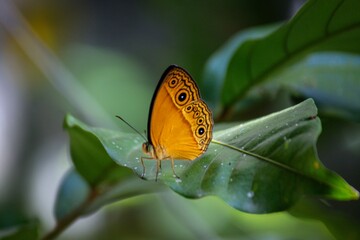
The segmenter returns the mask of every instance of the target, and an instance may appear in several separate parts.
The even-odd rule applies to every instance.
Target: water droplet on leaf
[[[249,198],[253,198],[254,196],[254,192],[253,191],[249,191],[248,193],[247,191],[247,197]]]

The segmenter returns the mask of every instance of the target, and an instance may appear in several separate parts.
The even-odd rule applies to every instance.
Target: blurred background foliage
[[[201,81],[204,67],[210,56],[232,36],[245,28],[287,20],[304,1],[279,0],[270,2],[262,0],[191,1],[90,1],[1,0],[0,17],[0,231],[0,237],[17,230],[14,226],[24,223],[23,227],[39,223],[33,234],[41,235],[54,226],[53,207],[59,183],[70,165],[68,153],[68,139],[61,126],[66,113],[70,112],[84,121],[95,126],[115,129],[125,127],[113,116],[121,115],[138,129],[145,129],[150,101],[157,82],[163,71],[169,65],[175,63],[187,69],[197,81]],[[59,239],[143,239],[147,238],[166,239],[342,239],[356,239],[360,233],[355,226],[359,225],[360,207],[357,202],[332,202],[322,203],[303,200],[289,212],[264,215],[252,215],[235,211],[220,200],[210,197],[198,200],[187,200],[171,192],[161,194],[136,197],[112,205],[87,218],[80,219],[63,234]],[[360,132],[359,124],[342,118],[322,117],[323,131],[318,144],[319,155],[326,166],[336,171],[356,188],[360,189],[359,168],[359,139],[350,138],[356,132]],[[269,104],[264,104],[243,116],[243,120],[269,112]],[[275,100],[271,109],[277,109]]]

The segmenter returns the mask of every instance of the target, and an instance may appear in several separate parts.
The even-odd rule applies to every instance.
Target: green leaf
[[[204,72],[204,84],[201,84],[201,89],[203,89],[203,95],[212,109],[216,109],[216,104],[220,102],[220,89],[222,89],[223,82],[226,76],[228,65],[233,55],[237,48],[245,42],[250,40],[257,39],[263,37],[267,35],[279,27],[279,23],[274,25],[253,28],[243,31],[237,34],[233,37],[220,49],[213,54],[206,64]]]
[[[277,83],[282,86],[288,89],[294,94],[302,96],[306,98],[313,98],[319,107],[324,112],[340,115],[347,118],[360,121],[360,86],[359,82],[360,70],[360,56],[358,55],[330,52],[313,54],[296,64],[283,71],[280,75],[273,79],[273,83]]]
[[[65,176],[61,183],[57,194],[54,211],[55,217],[58,220],[62,219],[67,216],[72,212],[81,207],[81,205],[85,202],[91,191],[90,187],[88,185],[85,181],[75,170],[71,169]]]
[[[97,187],[103,184],[109,184],[120,181],[121,179],[131,175],[131,171],[118,165],[111,159],[111,155],[104,148],[99,139],[95,134],[97,132],[101,132],[104,137],[114,137],[110,131],[104,131],[100,129],[94,130],[79,121],[68,114],[65,119],[64,127],[67,129],[70,137],[70,151],[73,162],[76,169],[84,179],[88,182],[91,187]]]
[[[226,61],[226,74],[221,74],[215,77],[218,79],[205,78],[205,85],[214,90],[211,94],[220,95],[223,107],[228,108],[233,104],[249,90],[254,85],[276,76],[293,64],[301,60],[307,55],[314,52],[325,51],[341,51],[360,54],[360,45],[358,44],[360,37],[360,16],[357,11],[360,7],[360,2],[356,0],[337,0],[325,1],[309,0],[301,9],[289,22],[265,37],[254,40],[250,38],[246,41],[239,41],[237,48],[231,53],[231,59]],[[223,61],[220,53],[213,58],[219,58],[219,61]],[[209,63],[218,61],[214,59]],[[212,69],[210,65],[207,69]]]
[[[151,182],[144,181],[132,174],[125,179],[114,184],[109,187],[104,191],[95,195],[81,176],[72,168],[65,176],[61,184],[56,198],[55,209],[55,218],[59,221],[70,215],[77,211],[81,211],[78,214],[84,216],[93,213],[102,207],[119,200],[142,194],[156,192],[162,190],[161,186],[158,185]]]
[[[318,159],[315,146],[317,138],[321,130],[320,120],[316,117],[317,110],[312,100],[308,100],[298,105],[274,114],[230,128],[214,132],[214,139],[230,145],[230,147],[211,143],[206,153],[194,161],[175,160],[175,170],[180,179],[174,178],[169,161],[163,161],[161,173],[159,179],[181,195],[192,198],[197,198],[209,195],[214,195],[218,196],[237,209],[248,212],[257,213],[280,211],[288,208],[304,195],[315,195],[332,199],[341,200],[358,199],[358,192],[345,182],[341,177],[325,168]],[[120,165],[131,169],[139,175],[143,172],[140,159],[143,154],[141,150],[142,139],[137,135],[94,128],[90,128],[68,115],[64,124],[73,126],[67,128],[71,137],[84,134],[82,146],[84,146],[90,131],[92,137],[88,140],[99,144],[95,148],[105,152]],[[146,169],[145,177],[154,181],[155,177],[156,160],[144,160]],[[96,160],[97,155],[93,153],[92,157],[87,158],[88,166]],[[114,201],[123,197],[115,194],[110,199]],[[78,135],[70,133],[74,129]],[[141,190],[135,194],[140,194]]]
[[[316,151],[316,141],[321,131],[320,120],[316,117],[317,110],[312,100],[308,100],[298,105],[253,121],[220,131],[214,133],[214,139],[231,145],[236,150],[219,145],[212,144],[206,153],[200,161],[196,161],[182,173],[182,182],[179,184],[167,182],[174,190],[186,196],[196,198],[207,195],[215,195],[219,196],[232,206],[243,211],[255,213],[263,213],[284,210],[291,206],[300,198],[305,195],[314,195],[331,199],[342,200],[358,199],[358,192],[350,186],[338,175],[324,167],[319,160]]]
[[[128,153],[125,149],[133,148],[134,142],[133,135],[96,128],[92,128],[88,126],[69,115],[66,115],[64,123],[64,127],[68,131],[70,138],[70,150],[75,169],[71,169],[64,178],[61,184],[58,192],[54,211],[56,219],[60,221],[66,218],[76,217],[74,215],[87,215],[97,210],[106,204],[136,195],[162,190],[159,185],[144,181],[135,176],[129,168],[121,166],[111,159],[115,154],[118,159],[128,159]]]

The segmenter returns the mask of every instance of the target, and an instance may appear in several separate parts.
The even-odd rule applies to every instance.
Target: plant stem
[[[87,198],[81,205],[68,215],[62,219],[61,219],[56,223],[55,227],[42,238],[42,240],[49,240],[54,239],[59,235],[68,227],[75,221],[79,218],[86,208],[95,200],[98,195],[98,193],[96,190],[92,190],[89,194]]]

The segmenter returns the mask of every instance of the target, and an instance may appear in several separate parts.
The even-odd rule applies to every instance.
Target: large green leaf
[[[232,54],[225,53],[231,56],[230,60],[226,59],[226,74],[218,74],[211,72],[205,75],[204,83],[214,90],[211,94],[217,95],[221,95],[221,103],[223,107],[227,108],[234,104],[236,100],[243,96],[249,88],[260,82],[274,78],[279,75],[291,65],[301,60],[307,55],[314,52],[325,51],[342,51],[359,54],[360,52],[360,15],[357,13],[360,8],[360,1],[356,0],[331,0],[327,1],[313,0],[309,0],[301,9],[290,21],[270,34],[264,37],[256,39],[249,37],[247,41],[239,41],[237,47],[231,46]],[[209,61],[209,66],[212,62],[223,61],[221,53],[217,53],[213,58],[217,58]],[[207,69],[214,69],[210,65]],[[224,71],[222,67],[219,71]],[[215,86],[223,86],[220,88]]]
[[[246,212],[260,213],[284,210],[291,206],[296,200],[305,195],[315,195],[332,199],[341,200],[358,199],[358,192],[345,182],[341,177],[327,169],[320,162],[316,153],[316,140],[321,131],[320,120],[316,117],[317,110],[312,100],[308,100],[298,105],[274,114],[230,128],[214,132],[214,139],[226,143],[229,147],[212,142],[207,152],[195,161],[188,161],[176,160],[175,169],[180,179],[174,178],[171,170],[169,161],[164,161],[159,180],[166,184],[178,193],[187,197],[197,198],[209,195],[216,195],[220,197],[233,207]],[[86,141],[86,137],[91,131],[92,136],[88,141],[98,140],[96,148],[107,153],[109,157],[123,167],[130,168],[140,176],[142,172],[140,159],[143,154],[141,150],[142,138],[136,135],[88,127],[70,116],[65,119],[65,125],[71,137],[75,135],[71,131],[77,131],[76,136],[84,134],[83,145]],[[145,160],[146,171],[145,178],[149,180],[155,180],[155,160]],[[92,167],[91,161],[98,161],[96,153],[92,157],[87,155],[88,167]],[[123,199],[123,195],[114,196],[101,204]],[[104,170],[99,167],[91,171],[102,172],[94,175],[102,175]],[[77,148],[76,144],[72,144],[72,148]],[[126,180],[121,178],[121,182]]]
[[[97,210],[108,203],[133,196],[150,192],[154,192],[160,190],[159,186],[149,182],[144,181],[135,176],[129,168],[121,166],[112,160],[115,154],[118,159],[128,159],[128,153],[124,149],[131,149],[134,144],[134,140],[133,136],[129,134],[102,129],[89,127],[68,114],[64,122],[64,126],[68,131],[70,138],[70,150],[75,169],[71,169],[65,176],[61,184],[57,195],[54,212],[55,216],[58,221],[74,216],[74,211],[78,215],[85,215]],[[121,147],[116,144],[121,142]]]
[[[215,139],[232,146],[232,150],[222,146],[212,145],[201,162],[196,162],[183,173],[182,181],[184,186],[170,184],[173,189],[189,197],[197,197],[213,194],[220,196],[231,205],[240,210],[259,213],[285,210],[304,195],[314,195],[339,200],[358,199],[358,192],[348,185],[341,177],[325,168],[318,159],[316,148],[316,142],[321,130],[320,120],[316,116],[318,112],[311,99],[298,105],[253,121],[220,131],[215,133]]]
[[[64,126],[68,131],[70,138],[70,151],[73,162],[76,169],[80,174],[87,181],[91,187],[98,187],[104,184],[110,184],[128,176],[131,175],[131,171],[116,164],[111,158],[108,153],[101,144],[99,140],[90,127],[88,127],[80,122],[76,119],[70,116],[66,116]],[[101,135],[106,136],[105,132]]]
[[[360,69],[360,55],[347,54],[331,52],[313,54],[307,57],[302,61],[284,70],[282,74],[274,78],[273,81],[290,90],[293,94],[300,95],[306,98],[313,98],[322,111],[343,116],[358,121],[360,121]],[[269,88],[273,91],[275,89]]]
[[[226,76],[228,65],[231,60],[233,55],[237,48],[245,42],[250,40],[257,39],[263,37],[267,35],[279,27],[279,24],[267,26],[252,28],[241,32],[237,34],[233,37],[220,49],[214,53],[212,57],[208,61],[204,70],[204,81],[201,85],[201,89],[203,90],[203,95],[207,102],[213,110],[216,110],[216,104],[220,103],[221,95],[220,91],[222,88],[223,82]]]

